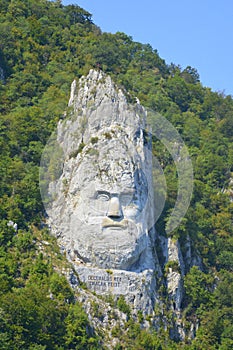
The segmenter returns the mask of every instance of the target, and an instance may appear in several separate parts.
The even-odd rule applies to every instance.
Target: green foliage
[[[57,274],[53,274],[50,279],[50,288],[52,295],[56,297],[56,298],[67,302],[68,303],[73,303],[74,301],[74,294],[70,287],[67,283],[67,279],[63,276],[61,276]]]
[[[85,143],[81,142],[77,150],[73,151],[70,155],[70,156],[68,157],[73,158],[77,157],[78,154],[82,152],[83,148],[85,147]]]
[[[112,138],[112,134],[109,132],[105,132],[104,135],[106,139],[111,139]]]
[[[98,142],[98,137],[91,137],[90,141],[93,145],[94,144]]]
[[[1,348],[6,349],[73,349],[97,349],[98,341],[93,331],[91,330],[87,316],[79,303],[75,303],[74,294],[65,277],[60,275],[52,270],[44,246],[44,255],[41,251],[38,255],[36,247],[41,241],[41,231],[33,230],[30,232],[20,232],[8,237],[8,244],[4,246],[5,250],[1,246],[0,257],[0,338],[2,342]],[[51,250],[56,251],[57,249],[54,244]],[[43,234],[43,239],[50,238]]]
[[[143,349],[154,350],[160,350],[165,349],[169,350],[174,349],[178,349],[175,343],[169,340],[167,336],[163,335],[163,340],[153,331],[149,332],[141,329],[139,324],[132,321],[128,321],[126,332],[123,332],[121,328],[117,325],[113,330],[112,335],[119,341],[114,350],[120,349],[139,350]]]
[[[84,312],[80,304],[77,303],[73,306],[71,306],[68,315],[66,319],[67,329],[67,333],[65,339],[66,349],[78,349],[82,350],[89,349],[97,349],[98,341],[94,338],[88,335],[88,330],[89,324],[87,316]],[[89,332],[91,332],[90,328]]]
[[[196,308],[200,306],[201,304],[205,304],[209,302],[211,302],[211,286],[213,282],[212,278],[210,275],[206,274],[201,271],[195,266],[190,269],[189,273],[185,276],[185,280],[184,283],[187,297],[189,301],[192,305],[192,307]]]
[[[229,198],[233,159],[232,137],[233,133],[233,101],[231,97],[202,86],[197,70],[189,66],[184,69],[173,64],[168,66],[150,45],[134,42],[131,37],[119,32],[115,34],[104,33],[92,23],[91,14],[76,5],[62,6],[61,1],[33,0],[1,0],[0,5],[0,66],[4,71],[5,80],[0,82],[0,145],[1,151],[0,170],[0,340],[2,349],[95,349],[102,348],[89,326],[87,317],[78,303],[74,304],[74,295],[65,279],[53,271],[54,260],[60,270],[64,261],[53,239],[38,229],[44,214],[38,183],[40,159],[43,149],[59,119],[63,119],[72,80],[88,73],[90,68],[100,69],[109,73],[117,84],[128,91],[132,102],[137,95],[143,105],[163,115],[176,127],[189,149],[194,168],[194,190],[191,205],[182,224],[174,233],[179,238],[183,252],[188,233],[191,238],[194,250],[202,257],[204,273],[193,266],[185,278],[186,294],[184,306],[188,318],[199,317],[201,323],[195,339],[188,349],[218,349],[223,350],[232,348],[232,266],[233,232],[232,223],[233,205]],[[126,333],[119,331],[120,343],[118,349],[176,349],[177,345],[170,341],[168,335],[143,332],[137,324],[129,323]],[[168,197],[162,214],[157,224],[157,231],[163,233],[166,220],[175,203],[177,194],[177,173],[170,155],[161,143],[153,137],[153,153],[159,161],[166,177]],[[55,161],[63,156],[58,148],[50,165],[50,176],[55,179],[61,170]],[[117,307],[130,317],[130,309],[123,298],[118,298]],[[89,155],[96,155],[94,148],[97,138],[91,138],[92,147],[88,150]],[[10,220],[18,224],[18,231],[7,225]],[[87,120],[83,117],[80,135],[83,135]],[[50,243],[41,250],[39,242],[46,239]],[[85,145],[82,143],[72,156],[82,151]],[[178,344],[179,349],[185,348],[186,344]],[[106,138],[112,137],[111,133],[105,133]],[[173,264],[172,269],[179,268]]]
[[[171,260],[167,262],[165,266],[165,272],[168,273],[170,268],[173,270],[171,271],[178,272],[180,273],[180,269],[179,265],[177,261],[175,261]]]
[[[126,302],[123,296],[121,295],[120,295],[117,301],[117,306],[119,310],[125,313],[128,317],[129,319],[131,315],[131,310],[129,305]]]

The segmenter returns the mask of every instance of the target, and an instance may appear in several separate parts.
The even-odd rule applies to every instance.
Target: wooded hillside
[[[232,303],[233,293],[233,213],[232,192],[233,136],[233,101],[231,97],[202,86],[196,68],[168,65],[150,45],[138,43],[124,33],[103,33],[92,21],[91,14],[75,5],[63,6],[60,1],[34,0],[1,0],[0,5],[0,79],[0,145],[1,149],[0,170],[0,267],[0,349],[102,349],[101,338],[91,330],[87,316],[78,303],[74,304],[74,294],[66,280],[55,271],[67,264],[56,246],[56,242],[41,225],[44,220],[44,210],[40,195],[38,174],[41,154],[48,138],[67,107],[71,82],[93,68],[101,69],[111,75],[114,81],[129,93],[129,99],[139,98],[142,105],[163,115],[176,127],[189,149],[194,168],[194,190],[191,205],[185,218],[174,234],[182,241],[188,233],[203,262],[203,272],[193,267],[185,278],[186,295],[183,307],[185,318],[200,318],[200,327],[192,344],[170,342],[166,333],[157,334],[140,331],[137,325],[129,324],[128,336],[118,334],[123,344],[116,349],[189,349],[227,350],[233,349]],[[163,231],[167,216],[176,201],[177,174],[170,156],[158,140],[154,140],[154,153],[163,165],[168,188],[168,197],[165,209],[157,225],[157,230]],[[39,250],[39,243],[46,239],[52,248],[46,252]],[[17,224],[17,233],[9,224],[9,220]],[[53,298],[48,297],[52,292]]]

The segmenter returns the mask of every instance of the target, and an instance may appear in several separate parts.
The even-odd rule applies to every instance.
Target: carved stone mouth
[[[107,217],[103,219],[102,223],[102,227],[104,228],[123,229],[127,227],[128,225],[128,220],[126,219],[117,219],[113,220]]]

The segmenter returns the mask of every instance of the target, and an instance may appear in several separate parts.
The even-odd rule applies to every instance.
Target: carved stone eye
[[[122,206],[128,206],[134,204],[137,199],[137,195],[135,191],[128,191],[130,192],[125,192],[121,193],[120,197],[120,201]]]
[[[110,195],[106,192],[98,191],[96,194],[95,198],[101,201],[109,201],[110,199]]]
[[[123,206],[127,206],[132,202],[133,198],[133,194],[131,193],[123,193],[125,194],[121,194],[120,199],[120,201]]]

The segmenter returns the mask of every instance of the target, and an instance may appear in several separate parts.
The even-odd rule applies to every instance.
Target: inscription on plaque
[[[114,288],[118,288],[121,286],[122,282],[122,281],[121,277],[114,276],[116,277],[110,276],[92,275],[88,275],[88,280],[87,282],[89,287],[91,287],[100,290],[105,290],[114,287]]]

